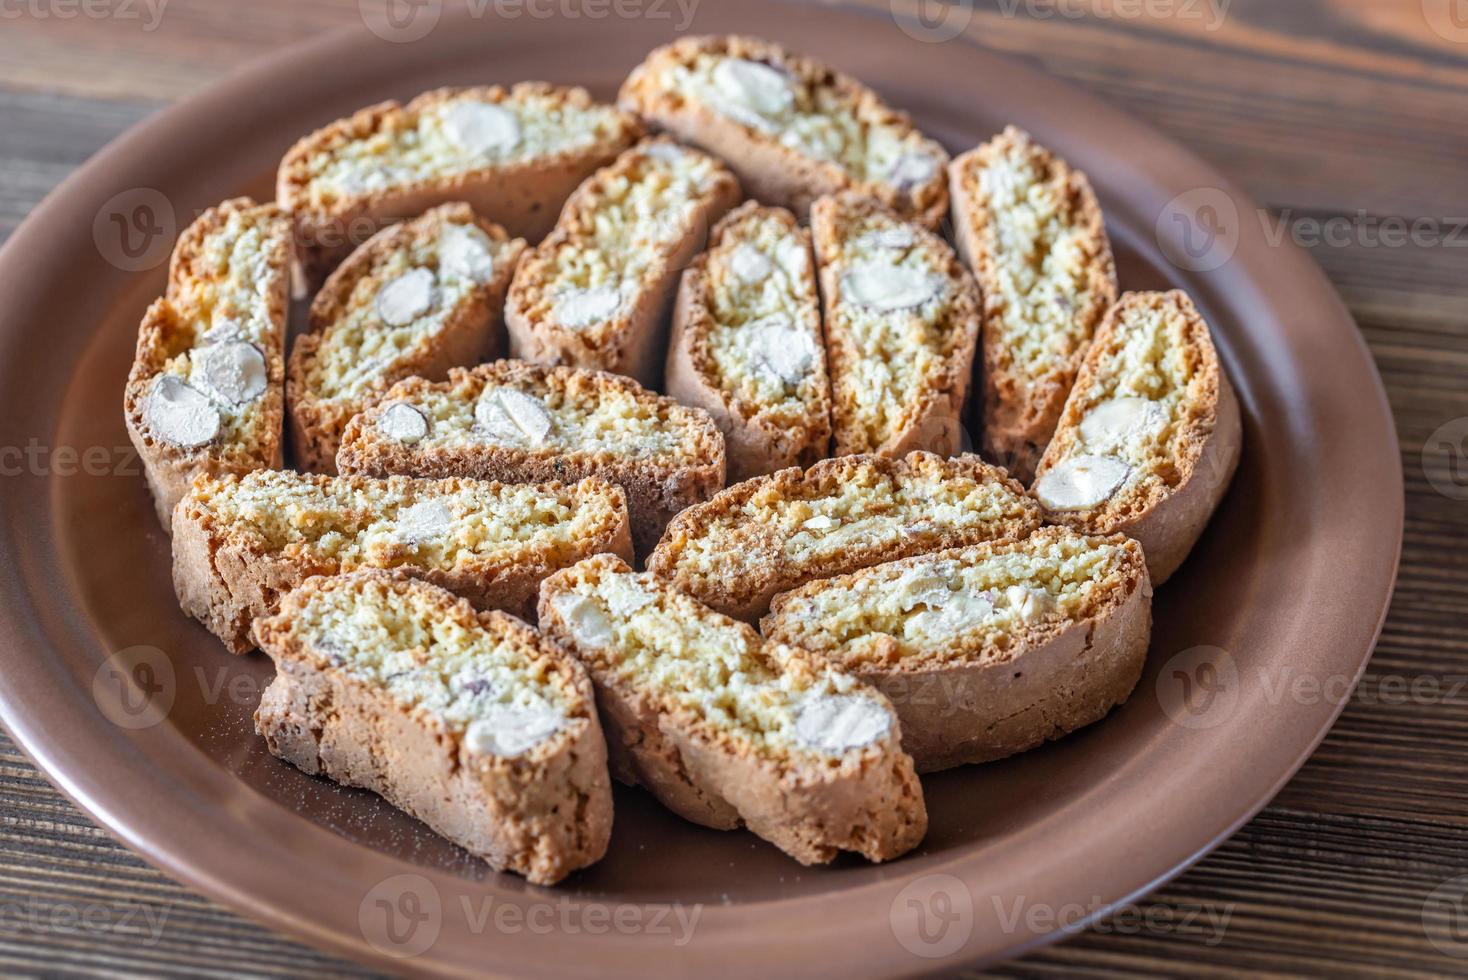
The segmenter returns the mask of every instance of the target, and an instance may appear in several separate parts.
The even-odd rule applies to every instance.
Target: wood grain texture
[[[1212,856],[1132,909],[1064,943],[991,971],[994,976],[1273,975],[1435,976],[1468,973],[1468,941],[1451,944],[1445,920],[1423,917],[1424,901],[1440,884],[1468,871],[1468,512],[1468,486],[1452,487],[1449,458],[1423,448],[1441,425],[1468,416],[1468,226],[1468,177],[1468,13],[1457,0],[1137,0],[988,0],[949,8],[968,19],[966,34],[1084,85],[1158,126],[1236,179],[1271,209],[1265,219],[1308,240],[1317,224],[1334,220],[1349,233],[1309,247],[1350,307],[1385,379],[1401,438],[1408,510],[1402,568],[1392,610],[1364,682],[1319,750],[1270,807]],[[0,971],[6,974],[359,976],[359,969],[284,940],[182,888],[119,846],[55,792],[6,741],[0,741]],[[139,21],[21,15],[0,25],[0,231],[6,235],[47,191],[106,141],[162,104],[188,95],[251,57],[360,16],[356,0],[171,0],[153,31]],[[1440,239],[1392,248],[1370,237],[1392,221],[1425,222]]]

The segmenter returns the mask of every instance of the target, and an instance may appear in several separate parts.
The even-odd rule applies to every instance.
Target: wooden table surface
[[[1365,679],[1323,745],[1275,801],[1231,841],[1133,909],[1069,940],[993,971],[997,975],[1468,974],[1468,920],[1450,918],[1432,894],[1461,897],[1468,868],[1468,382],[1468,0],[965,0],[948,8],[971,36],[1091,89],[1162,129],[1241,182],[1314,255],[1348,303],[1386,383],[1401,440],[1407,514],[1403,561],[1390,615]],[[131,124],[260,54],[362,16],[353,0],[148,0],[0,0],[0,237],[7,235],[68,172]],[[0,974],[347,975],[366,971],[284,940],[180,886],[115,843],[59,794],[0,735]]]

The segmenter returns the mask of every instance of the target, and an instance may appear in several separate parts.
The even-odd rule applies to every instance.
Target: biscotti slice
[[[244,476],[200,477],[174,511],[173,580],[182,609],[202,622],[235,654],[251,650],[250,622],[275,611],[280,595],[314,575],[332,575],[364,568],[396,568],[461,595],[480,607],[531,616],[539,581],[555,570],[602,551],[631,556],[629,526],[623,491],[603,481],[588,479],[575,484],[508,485],[467,479],[421,480],[406,478],[335,477],[282,471],[257,471]]]
[[[1032,492],[1046,510],[1046,520],[1092,534],[1124,533],[1142,543],[1153,584],[1161,584],[1176,570],[1196,542],[1226,490],[1240,458],[1242,435],[1238,400],[1216,353],[1206,322],[1184,291],[1128,293],[1108,312],[1086,356],[1054,436],[1041,461]]]
[[[619,375],[568,367],[546,367],[506,359],[470,370],[452,370],[448,382],[435,384],[416,377],[399,383],[349,424],[337,461],[341,472],[371,476],[470,477],[511,482],[565,481],[597,476],[622,487],[628,500],[634,542],[640,555],[650,553],[671,517],[690,506],[708,500],[724,486],[724,449],[721,435],[706,413],[682,406]]]
[[[141,324],[135,354],[124,395],[124,414],[129,436],[140,457],[162,526],[169,529],[172,511],[197,474],[239,473],[282,466],[283,364],[292,248],[290,219],[276,206],[239,198],[205,211],[180,237],[173,252],[166,294],[149,308]]]
[[[752,622],[767,611],[772,596],[805,583],[905,557],[991,540],[1023,537],[1042,525],[1041,510],[1007,474],[971,454],[948,459],[919,451],[901,459],[872,456],[851,456],[822,461],[804,472],[793,468],[736,485],[674,518],[647,564],[649,569],[706,604],[732,617]]]
[[[312,578],[285,596],[278,614],[254,622],[255,639],[277,668],[254,716],[256,728],[273,754],[309,773],[374,792],[497,869],[513,871],[538,884],[550,885],[603,857],[612,824],[612,802],[604,738],[596,715],[593,690],[585,670],[559,647],[516,618],[497,612],[479,612],[447,591],[396,572],[365,570],[342,576]]]
[[[556,574],[543,583],[539,607],[541,627],[586,665],[595,686],[614,777],[645,786],[673,811],[694,822],[725,830],[742,824],[804,864],[826,863],[842,851],[855,851],[874,861],[893,859],[918,845],[927,828],[926,808],[911,760],[900,747],[900,727],[893,708],[880,693],[802,649],[763,641],[751,627],[724,617],[646,573],[636,574],[616,557],[602,554]]]
[[[424,93],[405,106],[393,101],[371,106],[303,138],[284,156],[278,172],[277,199],[294,214],[308,278],[315,283],[379,228],[446,202],[462,201],[515,236],[538,242],[554,224],[559,210],[576,185],[638,139],[643,127],[633,115],[592,101],[585,89],[527,81],[510,87],[447,88]]]
[[[1017,128],[1009,127],[1000,136],[954,160],[950,167],[954,230],[959,250],[976,274],[984,302],[983,356],[983,451],[1027,484],[1053,432],[1089,341],[1118,292],[1113,256],[1098,202],[1087,179]]]
[[[918,131],[907,115],[890,107],[861,83],[810,58],[797,56],[772,43],[749,37],[690,37],[656,49],[629,76],[621,90],[620,103],[681,140],[704,148],[729,162],[750,195],[765,203],[788,207],[803,218],[817,197],[850,189],[875,198],[910,218],[936,230],[949,205],[944,173],[949,157],[941,146]]]
[[[640,142],[583,183],[569,199],[553,232],[524,258],[512,285],[505,313],[514,357],[541,363],[580,366],[625,374],[649,386],[658,385],[666,352],[667,322],[679,274],[704,246],[710,226],[739,201],[739,183],[720,160],[662,138]]]
[[[904,221],[869,198],[850,192],[817,201],[812,210],[812,226],[821,280],[832,391],[835,454],[877,453],[898,456],[917,449],[950,456],[962,451],[961,413],[970,382],[981,321],[980,302],[973,280],[942,237]]]
[[[1124,536],[1090,537],[1052,526],[1019,541],[986,543],[897,561],[811,584],[776,597],[760,628],[766,639],[807,648],[886,693],[900,716],[904,746],[921,772],[1002,758],[1029,749],[1097,721],[1128,697],[1140,675],[1150,636],[1151,590],[1141,546]]]
[[[295,341],[287,370],[287,397],[293,449],[301,468],[334,474],[336,454],[346,422],[378,394],[400,379],[415,375],[441,381],[451,367],[471,365],[502,352],[502,313],[505,294],[526,242],[511,238],[497,225],[476,216],[466,203],[442,205],[411,221],[384,229],[358,249],[331,275],[311,305],[309,330]]]
[[[830,397],[818,294],[809,235],[788,211],[747,202],[726,216],[713,230],[709,247],[683,274],[674,313],[665,382],[666,391],[680,402],[707,410],[725,436],[730,481],[740,481],[794,465],[807,466],[828,455],[830,439]]]

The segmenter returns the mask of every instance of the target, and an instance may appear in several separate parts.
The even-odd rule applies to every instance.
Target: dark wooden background
[[[1140,911],[994,971],[1004,976],[1222,975],[1226,974],[1437,975],[1468,973],[1468,935],[1422,910],[1433,889],[1468,871],[1468,524],[1468,449],[1422,448],[1438,428],[1468,413],[1468,0],[980,0],[972,4],[968,35],[1078,82],[1161,128],[1234,177],[1306,241],[1330,218],[1343,233],[1310,249],[1347,301],[1380,368],[1396,415],[1407,491],[1406,541],[1395,601],[1366,679],[1320,750],[1268,808],[1226,845],[1142,903]],[[7,235],[68,172],[129,125],[259,54],[360,18],[357,0],[170,0],[152,31],[146,0],[0,0],[0,237]],[[349,975],[361,970],[278,937],[178,885],[118,845],[58,794],[0,734],[0,974]],[[1414,243],[1394,243],[1389,229],[1404,219],[1421,229]],[[1207,921],[1228,915],[1221,942]]]

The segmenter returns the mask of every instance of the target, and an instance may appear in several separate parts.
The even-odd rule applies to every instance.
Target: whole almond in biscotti
[[[293,450],[301,468],[334,474],[336,452],[348,420],[395,382],[414,375],[441,381],[451,367],[472,365],[503,350],[503,301],[526,242],[509,238],[502,228],[477,216],[467,204],[442,205],[409,222],[384,229],[353,253],[330,277],[311,305],[309,330],[296,339],[288,365],[287,398]]]
[[[877,453],[896,457],[917,449],[950,456],[962,451],[962,409],[969,387],[981,319],[979,297],[971,277],[942,237],[905,221],[870,199],[850,192],[818,200],[810,212],[823,298],[831,386],[835,454]]]
[[[594,102],[583,88],[525,82],[509,87],[444,88],[426,93],[404,105],[391,101],[365,108],[300,140],[281,161],[277,181],[277,200],[294,215],[307,281],[317,282],[379,228],[445,203],[462,201],[515,236],[538,242],[554,224],[562,204],[581,181],[638,139],[643,129],[635,116]]]
[[[651,551],[672,516],[715,495],[724,485],[724,440],[708,415],[641,387],[629,378],[586,369],[541,366],[505,359],[470,370],[454,369],[447,382],[433,383],[416,377],[396,384],[349,424],[336,462],[343,473],[373,476],[467,477],[515,482],[565,481],[597,476],[621,487],[626,492],[635,546],[641,555]]]
[[[927,828],[927,813],[911,760],[900,748],[900,725],[891,705],[879,692],[802,649],[764,641],[751,627],[722,616],[646,573],[637,574],[616,557],[603,554],[556,574],[543,583],[539,607],[542,628],[586,665],[597,691],[614,777],[644,786],[685,819],[724,830],[743,824],[805,865],[830,862],[840,851],[855,851],[876,862],[895,858],[919,844]]]
[[[948,196],[944,173],[949,157],[941,146],[918,131],[906,114],[893,109],[857,80],[772,43],[748,36],[689,37],[654,50],[625,80],[619,103],[682,141],[705,148],[728,162],[749,194],[764,203],[788,208],[804,219],[816,198],[846,190],[855,190],[934,230],[947,212]]]
[[[985,305],[982,364],[984,389],[982,428],[984,452],[1028,484],[1054,429],[1091,337],[1117,294],[1116,271],[1100,208],[1087,178],[1013,126],[1000,136],[954,160],[949,169],[955,234],[959,250],[976,274]]]
[[[666,369],[666,391],[680,402],[707,410],[725,436],[730,481],[735,482],[794,465],[807,466],[828,455],[830,440],[830,388],[810,236],[788,211],[748,202],[730,213],[714,228],[708,249],[684,272],[676,303]]]
[[[901,719],[904,746],[920,772],[997,759],[1027,750],[1096,721],[1127,698],[1140,676],[1150,637],[1151,588],[1141,546],[1124,536],[1087,537],[1062,528],[1044,528],[1021,540],[987,543],[910,558],[815,582],[776,597],[760,628],[764,637],[808,649],[887,694]]]
[[[1054,436],[1041,461],[1032,492],[1046,510],[1046,520],[1092,534],[1124,533],[1142,543],[1153,584],[1161,584],[1176,570],[1196,542],[1229,485],[1241,454],[1242,433],[1238,400],[1214,348],[1207,323],[1184,291],[1128,293],[1108,312],[1084,360]]]
[[[275,755],[308,773],[374,792],[497,869],[509,870],[547,886],[604,855],[613,819],[605,745],[587,672],[559,647],[516,618],[497,612],[479,612],[447,591],[398,572],[364,570],[341,576],[311,578],[284,597],[278,614],[254,622],[254,638],[277,668],[255,714],[255,727]]]
[[[650,139],[636,145],[584,182],[569,199],[552,234],[526,255],[512,285],[505,313],[513,356],[538,363],[587,367],[626,375],[655,388],[661,379],[671,307],[681,272],[705,245],[711,226],[741,199],[738,181],[718,159],[665,139]]]
[[[290,219],[280,208],[241,197],[207,210],[181,234],[172,256],[167,293],[149,308],[140,327],[135,356],[124,395],[124,416],[130,439],[139,454],[161,523],[168,530],[173,509],[197,474],[239,473],[282,466],[283,352],[287,325],[292,248]]]
[[[313,575],[334,575],[366,568],[397,569],[450,590],[484,609],[501,609],[523,616],[532,616],[538,583],[552,571],[603,551],[632,557],[629,523],[622,489],[593,478],[573,484],[504,484],[465,479],[335,477],[282,471],[257,471],[245,476],[200,477],[174,512],[173,579],[180,606],[218,636],[233,654],[251,650],[250,627],[255,618],[275,613],[280,596]]]
[[[765,613],[773,596],[806,583],[904,557],[992,540],[1024,537],[1041,525],[1041,510],[1005,472],[970,454],[949,459],[918,451],[901,459],[872,456],[850,456],[823,461],[805,471],[793,468],[736,485],[674,518],[647,564],[648,569],[708,605],[735,618],[752,621]]]

